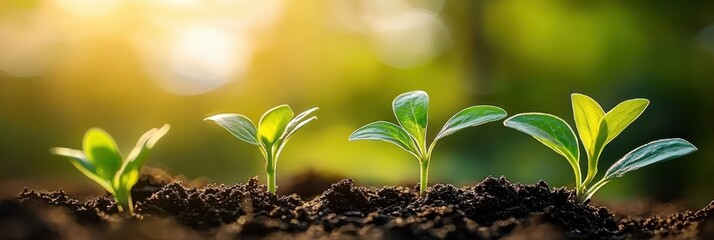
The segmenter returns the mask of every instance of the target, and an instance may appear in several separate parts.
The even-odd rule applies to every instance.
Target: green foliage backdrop
[[[412,156],[391,145],[372,142],[347,142],[348,135],[361,125],[380,119],[394,119],[389,104],[397,94],[421,88],[430,94],[430,122],[443,123],[456,111],[472,105],[496,105],[511,113],[543,112],[561,116],[572,116],[570,93],[579,92],[594,97],[607,109],[624,100],[641,97],[652,101],[646,112],[605,149],[599,161],[603,169],[630,150],[654,139],[680,137],[699,147],[700,152],[639,171],[604,187],[597,197],[614,201],[645,197],[660,201],[683,199],[701,206],[714,198],[711,183],[714,179],[714,130],[710,120],[714,110],[714,1],[680,1],[592,2],[552,1],[545,3],[522,1],[430,1],[408,0],[374,1],[295,1],[273,0],[224,6],[198,1],[106,1],[108,5],[63,0],[31,1],[10,0],[0,2],[0,181],[8,192],[19,192],[22,186],[46,188],[80,183],[85,179],[63,159],[50,155],[48,149],[56,145],[77,148],[86,129],[97,126],[111,132],[120,146],[130,146],[146,129],[170,122],[173,132],[157,145],[147,163],[190,178],[205,177],[219,183],[245,182],[251,176],[262,175],[264,164],[258,151],[202,120],[217,113],[236,112],[256,120],[266,108],[286,103],[299,110],[319,105],[318,120],[303,129],[283,151],[278,168],[281,181],[309,169],[350,177],[363,184],[412,184],[418,180],[418,166]],[[487,124],[444,139],[434,155],[430,176],[431,183],[473,184],[489,175],[506,175],[510,180],[531,183],[544,178],[551,186],[572,186],[572,170],[557,154],[517,132],[497,124]],[[439,129],[431,125],[426,138],[432,139]],[[575,126],[571,117],[565,117],[570,125]]]

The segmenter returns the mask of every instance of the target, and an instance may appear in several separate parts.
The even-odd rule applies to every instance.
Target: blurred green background
[[[681,200],[701,206],[713,199],[714,133],[710,116],[714,116],[714,1],[482,1],[397,0],[241,1],[158,0],[136,1],[110,0],[4,0],[0,2],[0,181],[9,186],[5,191],[19,192],[22,186],[44,189],[74,184],[92,184],[62,158],[48,154],[52,146],[80,148],[82,135],[89,127],[102,127],[114,136],[125,155],[143,132],[166,123],[173,124],[170,133],[159,143],[147,163],[192,178],[204,177],[219,183],[243,182],[258,174],[263,181],[264,163],[257,149],[234,138],[218,127],[201,120],[216,113],[238,112],[257,120],[266,109],[279,104],[289,103],[296,112],[319,105],[318,120],[300,131],[285,148],[278,164],[278,182],[310,169],[355,179],[362,185],[416,184],[419,166],[413,157],[390,144],[379,142],[347,142],[347,137],[357,127],[376,120],[394,121],[390,103],[399,92],[424,89],[431,95],[429,140],[452,114],[469,105],[488,104],[504,107],[510,114],[535,111],[557,114],[573,124],[569,94],[579,91],[599,101],[607,111],[626,98],[645,97],[653,102],[644,114],[604,150],[600,165],[601,171],[635,147],[659,138],[682,137],[701,148],[697,153],[638,171],[605,186],[596,197],[610,202],[649,199],[657,201]],[[433,155],[430,183],[473,184],[490,175],[507,177],[512,181],[531,183],[544,179],[552,186],[572,186],[573,175],[566,160],[528,136],[495,123],[467,129],[442,140]]]

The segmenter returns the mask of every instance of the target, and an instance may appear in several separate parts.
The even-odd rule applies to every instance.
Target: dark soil
[[[528,185],[510,183],[504,178],[487,178],[474,186],[458,188],[450,185],[437,184],[430,187],[425,197],[418,197],[418,188],[392,187],[373,189],[356,186],[352,179],[345,179],[331,185],[326,191],[312,199],[303,199],[298,195],[276,195],[268,193],[255,177],[246,183],[231,186],[211,185],[200,188],[183,186],[182,182],[166,176],[144,175],[132,193],[136,206],[136,215],[118,211],[111,196],[104,195],[82,202],[62,191],[50,192],[22,191],[16,198],[0,201],[0,239],[190,239],[211,238],[226,239],[281,238],[316,239],[320,238],[397,239],[485,239],[502,238],[557,239],[566,238],[589,239],[654,238],[714,238],[714,202],[699,211],[688,211],[662,215],[617,216],[605,208],[575,203],[571,192],[562,188],[552,189],[544,182]]]

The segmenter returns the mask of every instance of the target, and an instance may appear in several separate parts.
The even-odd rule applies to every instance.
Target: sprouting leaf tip
[[[217,114],[207,117],[202,120],[207,121],[214,121],[214,122],[219,120],[219,119],[228,115],[232,115],[229,113],[224,113],[220,114]]]
[[[699,149],[690,142],[684,139],[680,138],[675,138],[676,140],[681,141],[687,144],[692,148],[693,148],[693,151],[698,151]]]

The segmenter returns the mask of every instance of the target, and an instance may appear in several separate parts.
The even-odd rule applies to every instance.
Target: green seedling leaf
[[[170,126],[167,124],[159,129],[152,129],[143,135],[139,140],[136,147],[131,152],[126,160],[122,161],[121,156],[112,137],[102,129],[96,128],[89,129],[85,135],[83,141],[83,146],[84,152],[77,150],[65,148],[50,148],[51,153],[67,157],[73,165],[85,175],[97,183],[111,193],[116,201],[119,205],[121,211],[125,206],[133,213],[133,207],[131,197],[131,188],[135,185],[139,178],[139,173],[148,152],[162,136],[168,132]]]
[[[318,117],[314,116],[308,119],[301,122],[300,122],[292,128],[289,132],[287,130],[285,133],[285,137],[281,138],[284,139],[286,141],[296,132],[300,129],[305,125],[310,122],[316,120],[317,118]]]
[[[581,94],[572,94],[573,113],[581,140],[585,149],[588,154],[588,173],[583,185],[587,186],[597,173],[597,168],[600,155],[605,146],[617,136],[643,112],[649,102],[645,99],[635,99],[624,101],[605,114],[601,107],[596,101],[589,97]]]
[[[577,140],[571,127],[563,120],[553,115],[541,113],[522,113],[514,116],[504,121],[504,125],[526,133],[566,158],[573,170],[576,181],[576,191],[579,195],[581,191],[581,172],[579,162],[579,149]]]
[[[262,116],[259,122],[258,129],[258,134],[259,138],[265,146],[269,148],[277,140],[282,136],[288,124],[292,119],[294,115],[293,111],[291,109],[288,105],[280,105],[269,110]]]
[[[95,167],[97,175],[104,179],[112,179],[120,168],[122,163],[122,158],[117,148],[116,142],[114,140],[107,132],[99,128],[91,128],[86,133],[83,139],[83,147],[84,153],[87,158],[92,164]]]
[[[275,193],[277,188],[276,181],[276,167],[279,156],[283,148],[292,135],[308,123],[317,119],[315,116],[307,117],[320,108],[311,108],[295,116],[294,113],[288,105],[279,105],[267,111],[261,118],[258,123],[257,132],[251,120],[244,116],[239,114],[221,114],[206,118],[217,123],[222,126],[237,138],[255,145],[257,145],[266,162],[265,168],[266,172],[267,186],[269,192]]]
[[[529,135],[565,157],[573,164],[578,164],[579,154],[578,142],[572,129],[564,120],[553,115],[541,113],[523,113],[514,116],[504,121],[505,126],[516,129]]]
[[[254,123],[249,119],[243,115],[239,114],[219,114],[203,119],[207,121],[212,121],[225,129],[234,136],[239,139],[243,141],[254,145],[258,145],[257,135],[257,131]]]
[[[419,158],[419,153],[415,144],[406,131],[397,125],[386,121],[379,121],[370,123],[358,129],[351,134],[349,138],[350,141],[363,140],[378,140],[392,143],[409,152]]]
[[[446,136],[453,134],[453,133],[468,127],[477,126],[486,123],[499,120],[507,116],[506,111],[498,107],[485,105],[475,106],[466,108],[452,116],[445,124],[440,132],[435,138],[434,142]]]
[[[462,110],[450,118],[428,147],[426,145],[426,133],[428,122],[428,113],[429,97],[425,91],[411,91],[397,96],[392,103],[394,113],[400,125],[384,121],[379,121],[368,124],[356,130],[350,135],[349,140],[378,140],[393,143],[416,157],[420,164],[420,195],[423,195],[427,188],[428,178],[428,173],[432,152],[438,140],[455,132],[465,128],[479,125],[504,118],[507,114],[503,109],[493,106],[473,106]]]
[[[50,149],[50,153],[66,157],[66,159],[70,161],[70,163],[82,173],[89,178],[97,183],[103,188],[109,192],[113,194],[114,191],[111,182],[102,177],[97,174],[97,170],[91,161],[86,157],[82,151],[73,149],[59,147],[55,147]]]
[[[428,112],[429,98],[426,92],[422,91],[413,91],[401,94],[395,98],[392,105],[393,107],[393,111],[400,125],[409,135],[413,137],[419,148],[422,152],[425,144],[426,131],[428,123]]]
[[[620,177],[627,173],[649,165],[679,157],[697,151],[697,148],[685,140],[678,138],[673,138],[671,139],[665,139],[654,141],[639,147],[630,152],[612,165],[607,171],[604,178],[608,180]]]
[[[309,115],[309,114],[318,110],[320,108],[316,107],[312,108],[307,110],[297,115],[288,123],[284,132],[281,138],[286,140],[290,138],[296,131],[308,123],[312,121],[317,119],[317,117],[315,116],[311,117],[306,120],[302,120]]]
[[[616,137],[628,126],[641,115],[650,102],[646,99],[633,99],[622,102],[606,114],[596,101],[585,95],[576,93],[571,95],[574,116],[579,135],[588,154],[588,170],[586,178],[581,182],[578,160],[579,150],[574,134],[568,125],[561,119],[551,115],[536,113],[519,114],[505,121],[505,125],[529,134],[562,155],[568,158],[575,172],[576,182],[576,194],[579,202],[584,203],[597,191],[611,180],[622,176],[628,172],[653,164],[691,153],[697,150],[693,145],[682,139],[665,139],[652,142],[639,147],[627,154],[608,169],[602,179],[590,185],[597,172],[598,159],[604,147]]]
[[[600,128],[606,129],[607,134],[604,139],[605,139],[604,144],[611,142],[616,137],[628,126],[639,117],[649,104],[649,100],[645,99],[631,99],[621,103],[604,115]],[[601,130],[601,132],[605,132],[605,129]]]
[[[605,113],[600,105],[595,100],[585,95],[576,93],[571,95],[573,113],[576,125],[580,138],[585,149],[590,154],[594,154],[598,151],[596,148],[596,142],[598,135],[600,123]]]
[[[122,167],[114,179],[115,188],[129,191],[136,183],[139,179],[140,175],[140,170],[143,165],[146,158],[147,158],[150,151],[159,140],[170,130],[170,125],[165,123],[160,129],[155,128],[150,130],[140,137],[135,146],[129,154],[127,158],[123,163]]]

